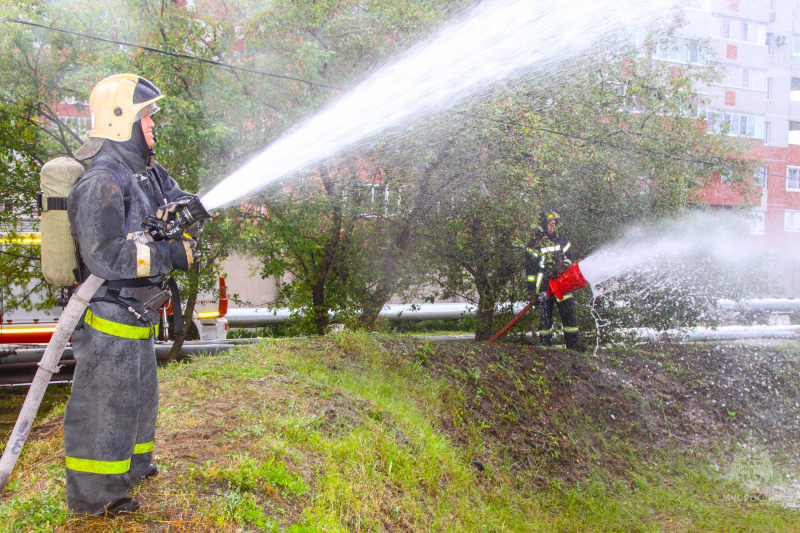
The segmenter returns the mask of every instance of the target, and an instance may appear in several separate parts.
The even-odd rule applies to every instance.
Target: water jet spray
[[[563,0],[559,2],[528,0],[490,0],[478,4],[459,21],[446,27],[430,40],[414,47],[395,61],[380,68],[311,118],[293,128],[205,194],[202,203],[209,210],[222,207],[354,146],[373,135],[424,114],[448,107],[474,94],[483,87],[521,72],[526,68],[550,66],[583,52],[601,37],[646,24],[673,6],[673,0],[600,0]]]

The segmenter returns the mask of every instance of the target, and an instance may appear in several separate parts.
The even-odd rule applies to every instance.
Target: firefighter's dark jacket
[[[154,215],[158,207],[187,195],[160,164],[149,162],[140,155],[128,150],[119,143],[107,140],[93,159],[89,168],[74,187],[69,196],[69,221],[73,237],[80,246],[80,254],[89,272],[105,280],[129,280],[148,277],[154,284],[159,284],[172,269],[169,241],[139,242],[131,236],[146,229],[143,220],[145,216]],[[102,166],[108,162],[113,162],[123,169],[129,182],[130,197],[129,212],[125,217],[124,186],[117,176]]]
[[[526,249],[525,260],[527,279],[527,292],[546,292],[549,287],[549,280],[558,278],[559,273],[573,264],[572,245],[564,232],[557,230],[555,235],[550,235],[540,228],[537,228]]]

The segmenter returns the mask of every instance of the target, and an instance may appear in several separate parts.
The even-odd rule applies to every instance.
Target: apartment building
[[[713,54],[712,60],[718,62],[725,71],[721,82],[697,89],[711,97],[708,108],[709,130],[730,124],[729,135],[745,137],[752,146],[751,154],[764,162],[752,178],[762,193],[751,201],[752,232],[760,237],[767,255],[775,265],[775,272],[787,288],[788,295],[800,296],[800,0],[686,0],[684,10],[687,24],[680,30],[688,40],[685,54],[665,59],[687,63],[703,61],[691,40],[708,40]],[[703,193],[699,201],[717,207],[740,205],[745,200],[730,188],[723,173]]]

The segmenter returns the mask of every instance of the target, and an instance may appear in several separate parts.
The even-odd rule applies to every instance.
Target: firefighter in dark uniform
[[[139,503],[126,495],[132,485],[159,473],[152,460],[158,405],[158,387],[154,342],[160,322],[158,310],[172,295],[165,285],[165,275],[174,270],[188,270],[198,256],[195,239],[151,240],[146,217],[165,217],[189,197],[154,159],[153,115],[163,94],[150,81],[133,74],[119,74],[100,81],[89,96],[93,127],[88,140],[75,154],[80,159],[93,160],[68,197],[69,226],[81,258],[83,275],[93,274],[106,280],[94,297],[72,337],[76,365],[71,393],[64,419],[67,504],[71,513],[113,516],[138,510]],[[195,236],[202,227],[193,228]]]
[[[551,347],[553,334],[553,308],[557,304],[561,318],[566,346],[569,350],[586,351],[585,345],[580,344],[576,306],[571,294],[566,295],[563,300],[557,300],[556,296],[548,292],[550,279],[555,279],[573,264],[571,245],[566,235],[559,227],[560,217],[553,211],[544,211],[540,218],[540,226],[536,228],[534,234],[527,247],[526,260],[527,288],[531,303],[538,306],[539,320],[539,329],[538,334],[540,346]]]

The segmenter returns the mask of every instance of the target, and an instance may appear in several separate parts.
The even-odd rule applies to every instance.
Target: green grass
[[[0,506],[0,531],[288,531],[292,533],[408,531],[416,532],[517,532],[796,531],[800,513],[769,502],[745,502],[747,493],[714,469],[715,457],[694,453],[676,444],[657,450],[609,432],[579,405],[565,403],[562,409],[551,409],[561,389],[574,385],[567,375],[544,376],[544,363],[523,375],[513,369],[513,360],[484,366],[469,344],[463,346],[467,371],[433,372],[430,365],[439,358],[436,345],[425,340],[391,344],[396,338],[346,331],[321,339],[274,339],[219,355],[171,365],[161,370],[161,400],[155,459],[162,473],[133,491],[144,507],[138,515],[113,521],[67,518],[65,508],[60,434],[29,441]],[[526,407],[550,419],[553,428],[542,451],[521,462],[491,437],[500,422],[477,419],[464,405],[473,401],[501,401],[501,393],[491,388],[492,375],[526,392]],[[576,460],[575,449],[585,450],[591,465],[579,479],[565,479],[559,469]],[[518,414],[513,408],[502,411],[502,426],[512,428]],[[472,463],[478,457],[485,466],[481,472]],[[57,407],[44,421],[61,414]]]

